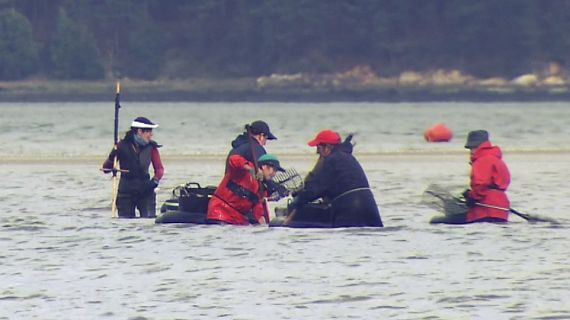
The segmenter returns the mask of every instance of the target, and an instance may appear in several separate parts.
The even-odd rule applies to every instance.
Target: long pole
[[[265,193],[263,181],[259,181],[260,188],[260,192],[262,197],[262,202],[264,218],[267,225],[270,221],[269,218],[269,213],[267,207],[266,199],[264,193]],[[258,169],[259,170],[256,152],[255,151],[254,142],[254,138],[250,128],[248,128],[248,133],[250,145],[251,152],[255,168],[255,170],[256,174]],[[256,177],[253,178],[256,179]]]
[[[114,141],[113,141],[115,153],[113,164],[112,177],[113,184],[112,197],[112,217],[117,219],[117,206],[116,204],[118,192],[118,177],[117,179],[118,157],[117,146],[119,141],[118,138],[119,113],[120,105],[120,83],[121,82],[117,81],[116,86],[115,104],[114,123]]]
[[[559,222],[551,218],[531,216],[532,215],[522,213],[512,208],[506,208],[487,204],[476,202],[475,204],[478,206],[489,208],[506,211],[509,211],[518,216],[530,222],[548,222],[556,224],[560,223]]]

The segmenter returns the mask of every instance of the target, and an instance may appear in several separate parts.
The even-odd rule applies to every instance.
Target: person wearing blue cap
[[[278,158],[274,155],[270,154],[265,154],[258,158],[257,163],[259,170],[255,170],[255,163],[238,154],[232,154],[228,160],[228,170],[209,202],[207,216],[207,222],[213,224],[230,224],[235,225],[266,224],[270,221],[266,221],[264,217],[264,200],[269,194],[265,184],[273,179],[277,171],[285,171],[280,165]]]
[[[160,180],[164,174],[164,169],[158,149],[161,146],[151,139],[153,135],[153,130],[159,126],[145,117],[138,117],[132,121],[130,130],[125,135],[123,139],[117,143],[117,147],[111,151],[108,157],[103,164],[103,172],[108,173],[119,168],[113,168],[115,155],[120,163],[121,177],[119,183],[117,198],[116,203],[118,211],[119,218],[135,218],[136,214],[135,210],[138,209],[141,217],[149,218],[156,217],[156,195],[154,190],[158,185]],[[150,177],[149,168],[152,163],[154,174],[152,178]]]

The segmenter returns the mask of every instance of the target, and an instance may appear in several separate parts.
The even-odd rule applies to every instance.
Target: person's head
[[[138,136],[141,139],[148,143],[152,137],[152,133],[153,129],[157,128],[159,125],[154,123],[147,118],[143,117],[136,117],[131,124],[131,129],[134,135]]]
[[[263,121],[259,120],[245,126],[246,131],[248,131],[261,145],[265,145],[268,140],[275,140],[278,138],[272,134],[267,123]]]
[[[341,138],[339,134],[331,129],[326,129],[319,132],[314,139],[308,142],[308,145],[312,147],[317,147],[317,154],[323,157],[327,157],[341,142]]]
[[[472,152],[476,149],[484,142],[489,141],[489,135],[487,131],[485,130],[476,130],[468,133],[467,142],[466,140],[465,148],[470,150]]]
[[[285,170],[281,167],[278,159],[275,155],[271,154],[265,154],[258,158],[258,165],[260,169],[263,174],[265,180],[271,180],[276,175],[277,171],[285,172]]]

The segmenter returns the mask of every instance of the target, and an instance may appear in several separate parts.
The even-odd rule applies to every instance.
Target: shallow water
[[[412,105],[366,104],[323,104],[130,104],[124,103],[121,125],[124,129],[135,115],[145,115],[161,124],[154,138],[163,144],[166,174],[158,195],[159,203],[169,197],[171,187],[191,180],[206,184],[218,184],[228,143],[254,115],[268,121],[279,140],[270,143],[267,149],[281,156],[283,165],[306,173],[316,159],[305,143],[319,129],[330,126],[343,132],[358,131],[356,153],[367,173],[387,228],[381,229],[294,230],[284,228],[156,225],[150,220],[119,220],[110,218],[110,178],[99,173],[98,168],[109,149],[112,129],[112,104],[59,105],[47,104],[20,105],[0,104],[3,114],[0,153],[4,184],[0,196],[0,319],[389,319],[570,319],[568,299],[570,284],[568,213],[570,153],[567,148],[570,109],[561,104],[416,104]],[[509,192],[514,207],[523,212],[559,219],[562,225],[530,224],[515,216],[508,225],[432,226],[427,223],[436,212],[421,204],[421,193],[428,184],[435,182],[458,186],[467,184],[467,153],[461,148],[466,132],[457,128],[489,128],[494,141],[503,146],[514,179]],[[428,144],[421,141],[424,128],[442,120],[456,131],[456,139],[447,144]]]

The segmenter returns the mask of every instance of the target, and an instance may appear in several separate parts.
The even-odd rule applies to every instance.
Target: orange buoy
[[[427,129],[424,133],[424,137],[426,141],[431,142],[448,142],[452,139],[453,135],[452,131],[448,127],[441,123],[439,123]]]

